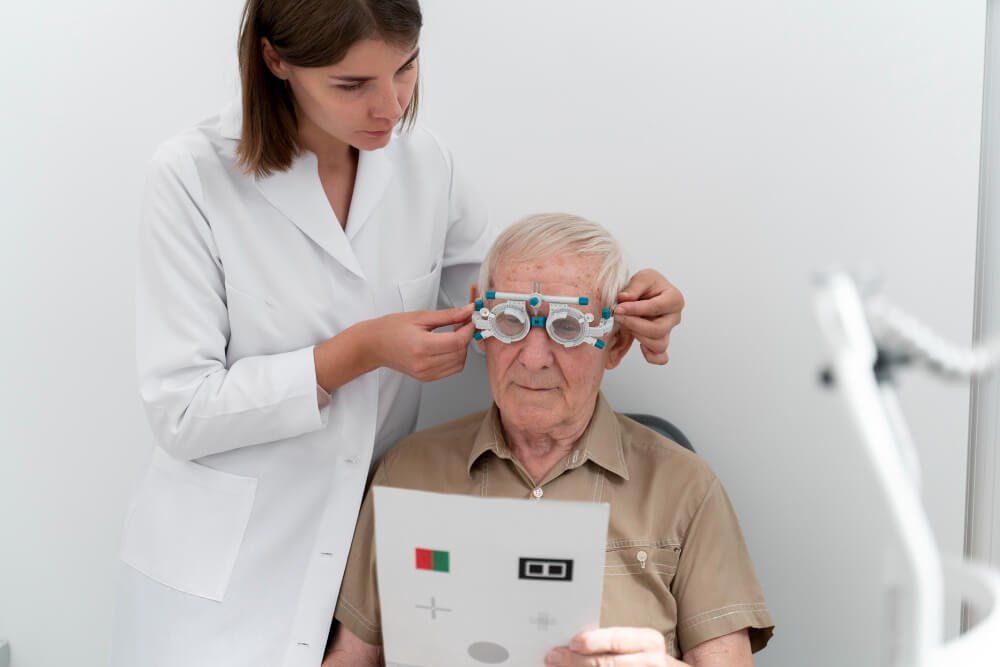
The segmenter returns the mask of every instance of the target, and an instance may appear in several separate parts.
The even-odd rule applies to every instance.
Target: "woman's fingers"
[[[655,351],[640,343],[640,349],[644,357],[649,363],[659,365],[666,365],[669,361],[669,357],[668,353],[665,349],[661,351]]]
[[[667,352],[671,330],[681,322],[681,312],[684,306],[684,299],[680,291],[658,272],[651,269],[645,269],[635,274],[627,286],[618,296],[618,304],[614,311],[615,322],[630,331],[639,342],[641,351],[648,362],[656,364],[666,364],[669,358]]]
[[[661,291],[667,286],[672,287],[672,284],[660,273],[652,269],[644,269],[635,273],[630,279],[628,283],[619,295],[619,301],[635,301],[644,298]]]
[[[417,324],[429,330],[451,325],[461,325],[470,321],[474,309],[474,305],[470,303],[460,307],[438,310],[433,310],[417,311],[411,314]]]
[[[670,316],[664,316],[651,319],[633,316],[616,317],[616,322],[621,326],[627,329],[642,343],[650,343],[656,340],[664,342],[669,335],[674,325],[674,318]]]

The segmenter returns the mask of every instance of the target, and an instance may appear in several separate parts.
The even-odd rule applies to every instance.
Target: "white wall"
[[[447,141],[478,183],[497,222],[543,209],[579,212],[609,225],[632,253],[634,266],[657,266],[682,288],[689,301],[666,368],[646,366],[636,354],[606,379],[609,396],[620,409],[658,413],[680,424],[726,484],[736,506],[779,629],[757,665],[875,665],[880,663],[885,519],[840,401],[814,382],[826,354],[811,311],[810,277],[835,262],[881,274],[888,295],[954,341],[968,341],[971,334],[984,14],[982,0],[684,2],[571,0],[424,0],[423,120]],[[106,663],[114,554],[129,490],[148,453],[149,440],[133,382],[132,288],[134,227],[145,163],[157,142],[220,107],[235,89],[234,46],[240,2],[51,2],[9,8],[4,54],[3,177],[0,301],[11,314],[3,330],[0,444],[0,637],[11,640],[14,667],[66,664],[94,667]],[[902,397],[925,463],[927,508],[945,552],[961,552],[968,389],[905,373]],[[433,386],[425,396],[423,424],[482,407],[481,364],[477,358],[466,375]]]

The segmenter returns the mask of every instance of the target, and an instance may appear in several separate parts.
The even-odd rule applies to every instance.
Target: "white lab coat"
[[[361,153],[346,229],[341,228],[320,186],[315,155],[306,152],[287,171],[259,180],[243,176],[233,160],[241,123],[236,106],[163,144],[153,159],[141,221],[137,297],[137,357],[140,389],[156,444],[149,470],[139,486],[124,527],[112,660],[114,667],[313,667],[320,664],[370,463],[416,425],[420,385],[386,368],[369,373],[334,391],[327,406],[319,407],[312,347],[358,321],[404,310],[428,309],[440,305],[461,305],[492,236],[483,210],[463,189],[448,152],[423,128],[395,137],[385,149]]]

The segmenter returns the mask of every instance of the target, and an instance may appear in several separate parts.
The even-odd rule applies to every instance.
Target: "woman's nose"
[[[396,89],[394,85],[390,85],[380,89],[376,103],[372,110],[372,115],[376,118],[380,118],[388,119],[394,124],[401,118],[403,109],[400,104]]]

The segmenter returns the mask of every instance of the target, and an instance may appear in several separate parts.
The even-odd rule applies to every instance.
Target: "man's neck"
[[[513,456],[524,468],[535,484],[540,484],[556,464],[575,447],[586,430],[592,415],[588,415],[584,420],[565,425],[546,433],[534,433],[525,429],[520,429],[513,425],[508,426],[501,421],[504,436]]]

